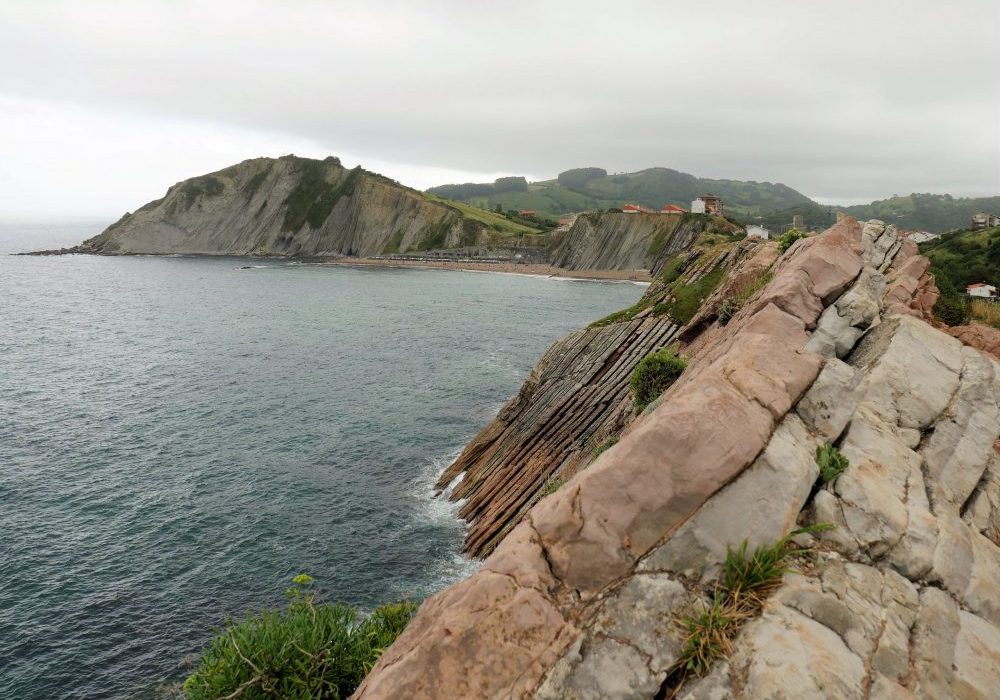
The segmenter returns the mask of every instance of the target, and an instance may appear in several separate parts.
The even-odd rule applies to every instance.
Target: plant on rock
[[[685,369],[687,362],[672,349],[660,349],[649,354],[640,361],[631,375],[630,386],[637,410],[641,411],[650,403],[662,394],[668,387],[672,385]]]
[[[381,654],[405,628],[416,608],[415,603],[405,602],[383,605],[366,617],[359,620],[355,609],[349,605],[317,603],[310,576],[302,574],[293,579],[293,587],[288,590],[289,604],[285,610],[271,610],[227,624],[213,639],[202,655],[194,672],[184,683],[183,692],[186,700],[207,700],[211,698],[329,698],[335,700],[346,698],[355,690]]]
[[[780,236],[778,240],[778,244],[779,252],[783,254],[797,241],[806,237],[807,233],[795,228],[793,228]]]
[[[831,443],[826,443],[817,448],[816,453],[816,461],[820,471],[820,479],[823,484],[829,484],[834,482],[849,466],[849,461]]]

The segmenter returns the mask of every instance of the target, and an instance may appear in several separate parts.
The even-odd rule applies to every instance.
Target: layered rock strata
[[[357,694],[361,698],[629,698],[826,697],[831,698],[990,697],[1000,683],[1000,474],[995,443],[1000,434],[1000,365],[924,322],[918,293],[926,271],[888,226],[845,220],[821,236],[799,242],[777,263],[773,280],[721,329],[703,334],[685,374],[654,407],[630,424],[620,442],[527,512],[474,575],[425,601],[412,624],[380,660]],[[836,523],[810,543],[817,557],[786,576],[759,616],[741,628],[732,656],[717,663],[706,677],[677,686],[672,675],[680,657],[685,631],[676,621],[705,602],[730,545],[768,545],[801,523]],[[851,465],[832,485],[820,486],[814,450],[828,440],[838,446]]]
[[[628,379],[640,360],[652,351],[673,345],[683,327],[666,314],[656,311],[670,296],[669,286],[659,279],[652,284],[634,314],[573,333],[555,344],[546,352],[518,394],[501,411],[495,420],[470,442],[456,461],[443,473],[437,486],[442,490],[461,474],[462,479],[451,491],[452,500],[462,500],[460,515],[471,522],[466,538],[466,550],[477,556],[486,555],[541,497],[549,485],[556,485],[588,465],[603,448],[610,445],[635,414]],[[775,247],[749,240],[730,246],[720,246],[706,251],[690,250],[679,255],[676,283],[691,286],[708,275],[729,272],[737,280],[744,268],[755,269],[772,263]],[[687,331],[716,318],[704,310],[682,329]],[[718,306],[712,300],[702,306],[709,310]]]

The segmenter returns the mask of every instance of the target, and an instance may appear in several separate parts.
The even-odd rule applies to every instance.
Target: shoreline
[[[648,271],[640,270],[568,270],[547,264],[533,263],[488,262],[437,260],[396,260],[365,258],[338,258],[323,260],[317,263],[325,265],[364,266],[391,268],[440,269],[459,271],[512,274],[569,280],[610,281],[644,283],[650,283],[652,278]]]

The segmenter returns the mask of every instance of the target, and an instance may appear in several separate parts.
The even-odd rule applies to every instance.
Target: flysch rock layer
[[[686,698],[991,698],[1000,686],[1000,464],[995,446],[1000,435],[1000,368],[994,360],[920,320],[927,309],[918,297],[932,292],[925,265],[889,226],[846,219],[820,236],[798,242],[778,261],[772,282],[696,352],[684,376],[607,451],[555,493],[533,507],[473,576],[426,600],[405,632],[380,660],[355,697],[369,698],[650,698],[671,690]],[[746,539],[750,547],[773,542],[800,524],[823,522],[838,526],[815,537],[816,560],[786,575],[760,616],[741,628],[733,654],[704,677],[672,689],[664,685],[679,659],[685,633],[678,620],[698,607],[720,570],[727,548]],[[851,462],[838,481],[817,489],[816,447],[830,440]]]

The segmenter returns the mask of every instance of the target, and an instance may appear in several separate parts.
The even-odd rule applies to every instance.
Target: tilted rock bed
[[[989,698],[1000,688],[1000,464],[994,444],[1000,435],[1000,365],[924,322],[927,266],[887,226],[846,220],[819,237],[800,241],[777,263],[774,280],[699,348],[688,369],[657,406],[630,425],[621,441],[556,492],[533,507],[473,576],[426,600],[411,625],[381,659],[356,695],[366,698],[647,698],[677,693],[677,697]],[[670,685],[686,632],[676,622],[701,602],[718,576],[728,546],[770,544],[801,523],[835,523],[811,542],[817,559],[784,578],[757,618],[743,625],[730,658],[717,662],[706,677]],[[816,447],[827,440],[836,443],[851,465],[833,484],[817,489]]]

